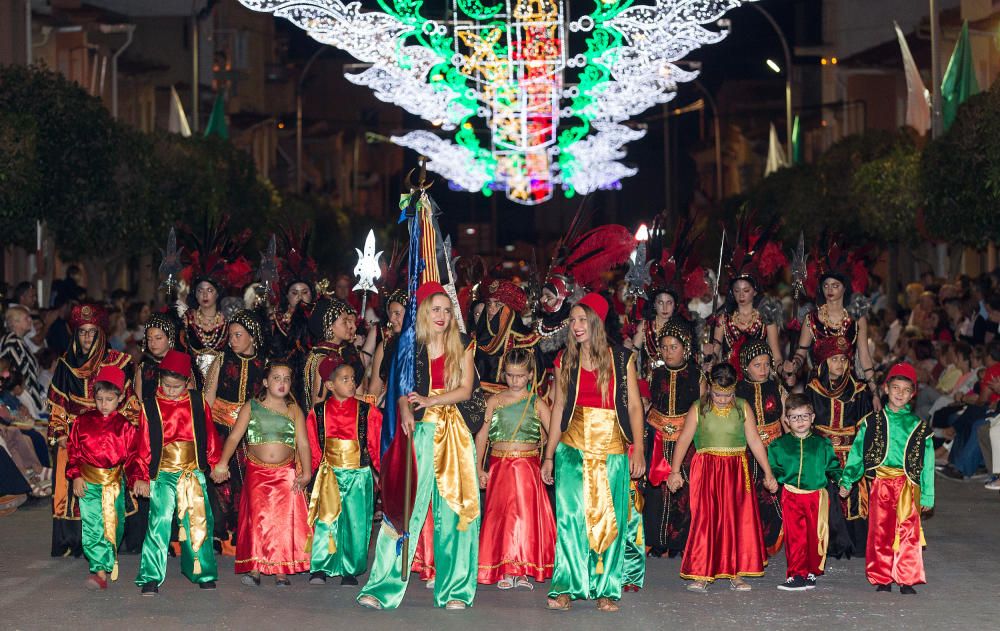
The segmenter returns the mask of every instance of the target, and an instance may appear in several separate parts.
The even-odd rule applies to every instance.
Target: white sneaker
[[[995,474],[990,477],[990,479],[984,484],[984,488],[988,490],[1000,490],[1000,475]]]
[[[425,588],[429,590],[433,590],[435,586],[435,579],[432,578],[425,583]]]

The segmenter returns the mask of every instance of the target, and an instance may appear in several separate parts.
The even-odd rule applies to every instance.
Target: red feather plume
[[[580,287],[596,288],[597,282],[605,272],[622,265],[628,260],[637,243],[631,231],[624,226],[612,224],[598,227],[586,232],[566,248],[567,252],[565,259],[553,267],[553,272],[571,275]]]

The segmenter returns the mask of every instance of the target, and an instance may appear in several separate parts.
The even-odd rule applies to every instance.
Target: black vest
[[[360,449],[360,463],[361,467],[366,467],[371,465],[371,459],[369,454],[367,441],[368,431],[368,418],[370,406],[367,402],[358,400],[357,437]],[[325,407],[326,401],[322,401],[314,406],[314,412],[316,420],[317,432],[321,455],[325,453]]]
[[[470,431],[475,435],[484,423],[485,402],[489,395],[480,388],[480,381],[478,373],[474,372],[473,390],[471,398],[456,405]],[[418,345],[414,359],[414,391],[423,396],[427,396],[431,388],[431,374],[429,354],[426,347]],[[467,334],[460,334],[463,347],[467,349],[472,340]],[[414,410],[414,419],[420,422],[426,410]]]
[[[611,345],[613,377],[611,378],[615,388],[615,398],[614,403],[619,425],[628,443],[633,443],[633,438],[629,417],[628,404],[627,371],[628,362],[634,356],[629,350],[617,345]],[[578,373],[571,373],[566,388],[566,397],[561,424],[561,428],[564,433],[567,429],[575,407],[577,388]],[[560,361],[564,361],[564,355]]]
[[[888,448],[888,421],[884,413],[880,410],[869,419],[865,433],[863,458],[866,476],[871,479],[875,477],[875,471],[885,460]],[[907,440],[904,455],[904,471],[908,479],[914,484],[919,486],[924,462],[925,441],[931,430],[929,424],[925,421],[921,421],[911,433]]]
[[[154,393],[146,397],[143,404],[147,421],[151,456],[149,468],[150,479],[155,479],[158,473],[163,450],[163,432],[162,421]],[[197,453],[198,468],[203,471],[207,471],[209,467],[207,456],[206,418],[202,396],[198,391],[193,389],[188,391]]]

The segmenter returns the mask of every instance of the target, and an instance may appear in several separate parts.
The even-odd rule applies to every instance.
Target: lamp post
[[[784,35],[779,26],[770,13],[757,4],[748,4],[754,9],[764,16],[778,36],[782,46],[785,58],[785,67],[786,81],[785,90],[786,112],[786,152],[790,161],[792,154],[792,96],[791,73],[792,63],[790,49]],[[768,60],[769,67],[776,72],[780,71],[772,61]]]
[[[296,185],[295,189],[297,194],[302,194],[302,188],[303,172],[302,168],[303,152],[302,114],[302,93],[304,81],[310,68],[313,63],[329,46],[323,45],[315,51],[304,66],[296,86]]]

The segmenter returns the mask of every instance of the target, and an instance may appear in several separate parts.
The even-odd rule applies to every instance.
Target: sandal
[[[520,576],[514,578],[514,587],[518,589],[524,589],[529,591],[533,591],[534,585],[524,576]]]
[[[509,590],[515,588],[515,582],[513,578],[508,576],[505,576],[497,582],[498,589],[503,590]]]
[[[704,581],[696,580],[689,584],[686,588],[689,591],[697,593],[707,593],[708,589],[708,582]]]
[[[613,599],[605,597],[597,598],[597,610],[604,612],[615,612],[619,611],[619,607]]]
[[[357,600],[358,604],[363,607],[368,609],[377,610],[382,610],[383,606],[381,602],[377,600],[374,596],[368,595],[361,595]]]
[[[554,598],[549,598],[547,601],[547,609],[554,611],[568,611],[571,606],[571,597],[567,594],[561,594]]]
[[[467,608],[467,604],[465,602],[458,600],[451,600],[446,603],[445,608],[447,610],[464,610]]]
[[[734,591],[743,592],[747,592],[752,590],[751,585],[742,579],[737,577],[738,578],[730,579],[730,589]]]
[[[285,576],[279,576],[281,577],[275,576],[275,586],[290,586],[291,584],[290,580]]]

